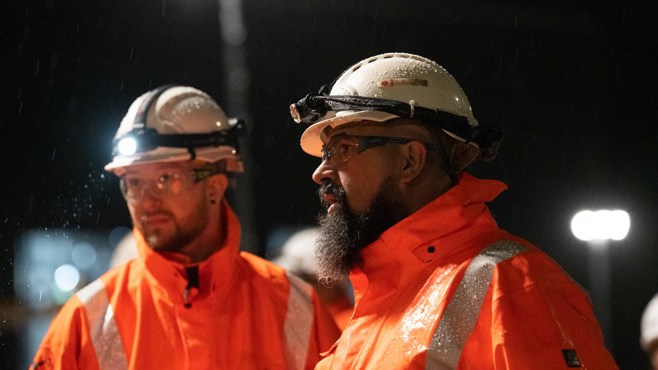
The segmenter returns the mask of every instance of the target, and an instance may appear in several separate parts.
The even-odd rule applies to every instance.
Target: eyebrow
[[[183,171],[187,170],[184,168],[182,168],[174,164],[164,164],[163,162],[162,166],[157,169],[150,170],[149,172],[152,172],[156,173],[161,171],[175,169]],[[125,173],[124,172],[124,176],[126,175],[139,173],[141,171],[136,171],[133,169],[127,169]]]

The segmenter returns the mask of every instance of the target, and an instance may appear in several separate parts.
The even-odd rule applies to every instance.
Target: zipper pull
[[[188,282],[185,288],[183,296],[184,300],[184,307],[189,308],[191,307],[191,302],[189,302],[189,294],[192,288],[199,289],[198,265],[193,266],[185,267]]]

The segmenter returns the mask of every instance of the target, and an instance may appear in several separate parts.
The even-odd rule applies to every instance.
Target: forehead
[[[388,129],[380,123],[372,123],[360,121],[360,122],[351,123],[342,125],[335,128],[331,127],[327,127],[322,133],[321,137],[324,144],[326,144],[331,141],[335,137],[349,135],[384,135],[391,132],[390,126]]]
[[[143,174],[158,173],[163,171],[174,170],[186,170],[191,168],[189,162],[167,162],[163,163],[143,164],[126,167],[125,175],[138,174]]]
[[[321,137],[324,144],[329,143],[334,137],[348,135],[381,136],[396,136],[420,138],[425,138],[431,135],[422,125],[412,122],[399,120],[394,122],[392,121],[385,122],[359,121],[349,123],[335,127],[328,127],[322,132]]]

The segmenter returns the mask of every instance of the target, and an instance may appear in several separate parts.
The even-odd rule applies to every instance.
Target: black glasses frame
[[[401,137],[372,136],[350,135],[340,135],[333,138],[327,145],[323,146],[321,153],[322,153],[322,161],[329,159],[330,161],[333,155],[333,150],[327,150],[327,148],[333,148],[332,142],[342,139],[355,139],[357,142],[355,155],[361,153],[367,149],[388,144],[406,144],[413,141],[417,141],[422,143],[430,150],[436,150],[436,145],[417,139],[413,139]],[[346,159],[343,163],[347,162]]]

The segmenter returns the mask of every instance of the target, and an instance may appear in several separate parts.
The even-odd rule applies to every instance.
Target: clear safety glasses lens
[[[415,139],[396,137],[364,136],[345,135],[335,137],[326,145],[322,148],[322,161],[328,160],[332,166],[337,166],[345,163],[350,160],[353,156],[371,148],[388,144],[405,144],[414,141],[421,141],[429,150],[435,150],[435,145]]]
[[[171,169],[165,170],[150,178],[141,177],[135,174],[126,174],[120,178],[120,189],[125,199],[134,203],[141,201],[148,190],[151,195],[158,197],[175,196],[180,194],[186,189],[212,175],[222,172],[220,168],[204,168],[185,171],[177,169]]]

